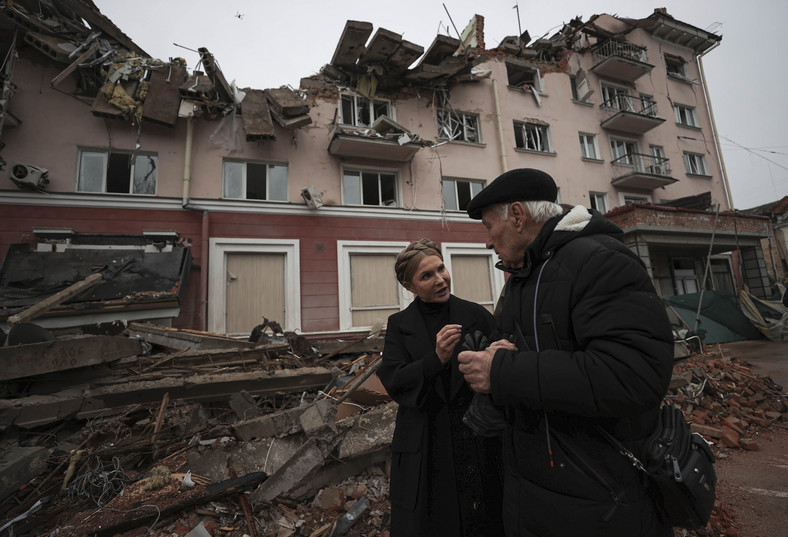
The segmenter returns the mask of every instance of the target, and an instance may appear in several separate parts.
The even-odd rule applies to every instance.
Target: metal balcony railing
[[[657,104],[655,101],[647,100],[634,96],[622,94],[617,94],[602,103],[601,107],[606,109],[632,112],[641,115],[652,117],[657,117]]]
[[[666,177],[670,177],[671,175],[668,158],[638,153],[628,153],[613,160],[612,164],[618,166],[625,166],[630,168],[634,168],[634,173],[639,173],[655,175]]]
[[[618,56],[645,63],[647,63],[647,57],[646,48],[635,45],[627,42],[617,41],[612,39],[605,42],[594,51],[594,56],[600,59],[603,59],[612,56]]]

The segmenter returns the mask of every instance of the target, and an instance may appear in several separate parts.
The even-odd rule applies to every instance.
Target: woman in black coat
[[[451,279],[437,246],[426,238],[412,243],[398,255],[395,268],[398,281],[417,297],[406,309],[389,317],[386,333],[382,362],[377,374],[391,396],[399,405],[393,440],[390,492],[392,537],[439,536],[491,537],[503,535],[501,508],[500,442],[498,438],[479,438],[463,423],[462,418],[472,399],[473,393],[458,370],[457,355],[461,349],[461,337],[478,330],[488,336],[494,328],[493,316],[480,305],[460,299],[450,294]]]

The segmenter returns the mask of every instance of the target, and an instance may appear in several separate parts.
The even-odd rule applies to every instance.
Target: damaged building
[[[772,293],[760,241],[769,236],[769,218],[734,212],[702,72],[702,57],[720,44],[722,37],[677,20],[660,8],[641,20],[598,14],[586,22],[574,19],[551,37],[509,36],[494,47],[485,42],[483,16],[475,15],[459,36],[437,35],[431,43],[417,44],[370,22],[349,20],[337,33],[336,49],[318,74],[301,79],[300,88],[236,88],[207,47],[199,48],[199,70],[189,71],[184,60],[152,58],[86,0],[54,4],[19,1],[0,3],[0,28],[4,53],[1,137],[4,168],[0,180],[0,252],[36,251],[45,234],[168,235],[168,240],[189,249],[189,265],[169,314],[137,315],[132,319],[243,337],[265,318],[307,335],[366,333],[412,299],[398,287],[392,269],[394,257],[409,241],[428,236],[440,245],[453,278],[453,293],[492,308],[505,280],[485,246],[485,230],[463,212],[469,200],[500,172],[519,167],[541,168],[556,178],[561,203],[586,205],[606,214],[623,228],[626,242],[643,259],[663,297],[705,289],[767,297]],[[0,319],[17,314],[24,305],[3,299]],[[41,315],[42,324],[57,311]]]

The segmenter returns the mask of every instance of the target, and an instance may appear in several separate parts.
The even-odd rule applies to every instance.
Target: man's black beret
[[[519,201],[546,201],[555,202],[557,197],[557,186],[550,175],[540,170],[528,168],[509,170],[499,176],[479,192],[469,203],[467,207],[467,212],[472,219],[481,219],[483,209],[491,205]]]

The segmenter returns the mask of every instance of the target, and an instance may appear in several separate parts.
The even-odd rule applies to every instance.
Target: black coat
[[[391,316],[388,320],[382,362],[377,374],[391,396],[399,405],[392,445],[392,462],[390,488],[392,537],[413,537],[423,535],[490,535],[502,535],[501,508],[500,439],[478,439],[462,422],[462,416],[470,403],[473,394],[458,369],[457,355],[461,349],[458,344],[450,361],[444,366],[435,353],[435,334],[427,327],[431,324],[422,312],[423,304],[417,299],[404,310]],[[448,303],[447,323],[463,325],[463,333],[478,330],[489,335],[494,328],[494,318],[482,306],[451,296]]]
[[[526,252],[524,268],[510,275],[497,313],[500,331],[518,344],[518,351],[498,350],[491,367],[491,388],[494,402],[505,407],[511,423],[504,437],[505,489],[504,519],[507,535],[550,537],[651,537],[669,532],[659,520],[642,475],[603,437],[597,427],[603,427],[634,449],[654,424],[658,407],[667,391],[673,364],[672,336],[666,312],[641,261],[621,241],[621,230],[597,213],[578,208],[548,222]]]

